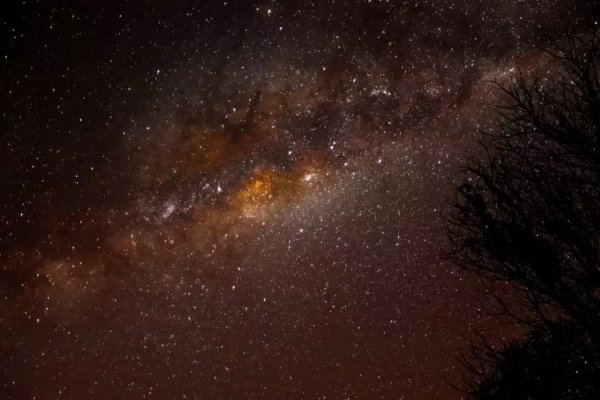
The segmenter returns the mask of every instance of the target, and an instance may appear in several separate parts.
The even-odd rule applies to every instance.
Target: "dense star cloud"
[[[186,398],[460,399],[442,377],[456,378],[455,353],[471,338],[471,327],[490,330],[499,341],[514,333],[485,319],[468,276],[440,260],[445,244],[442,224],[461,164],[474,150],[478,130],[490,126],[498,97],[490,81],[511,79],[518,73],[545,73],[543,48],[553,33],[568,29],[583,29],[595,24],[599,6],[591,1],[287,1],[150,2],[92,1],[22,2],[2,11],[2,108],[0,224],[0,390],[6,399]]]

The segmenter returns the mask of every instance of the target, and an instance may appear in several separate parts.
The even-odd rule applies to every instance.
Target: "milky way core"
[[[595,1],[542,0],[318,1],[62,1],[3,3],[2,44],[0,166],[0,398],[15,399],[460,399],[462,394],[447,384],[461,374],[455,357],[479,328],[504,341],[511,329],[491,323],[479,308],[474,279],[442,259],[447,245],[443,225],[466,157],[477,157],[477,133],[492,126],[499,95],[491,81],[507,82],[519,74],[544,73],[544,48],[559,29],[584,29],[595,24],[600,8]]]

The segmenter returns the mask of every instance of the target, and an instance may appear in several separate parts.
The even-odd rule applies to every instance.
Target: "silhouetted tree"
[[[512,343],[499,352],[488,345],[474,347],[469,357],[463,360],[469,374],[469,385],[471,397],[476,400],[538,400],[600,399],[600,385],[598,381],[600,368],[600,357],[595,353],[590,353],[589,343],[576,327],[566,324],[558,324],[543,330],[532,331],[522,343]]]
[[[469,391],[475,399],[597,399],[600,376],[598,352],[600,340],[600,77],[600,34],[593,33],[568,37],[548,51],[548,73],[542,78],[526,79],[522,74],[508,87],[500,86],[508,101],[498,107],[499,123],[494,131],[482,133],[483,158],[469,162],[464,183],[459,186],[455,212],[451,218],[450,235],[453,246],[451,257],[460,266],[479,275],[494,303],[493,309],[528,329],[530,334],[524,342],[498,350],[485,344],[479,345],[465,361],[470,376]],[[497,289],[508,287],[510,296],[505,296]]]

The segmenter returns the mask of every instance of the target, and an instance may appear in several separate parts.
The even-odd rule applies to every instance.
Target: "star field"
[[[109,1],[25,1],[3,6],[0,164],[2,168],[0,208],[0,391],[6,399],[461,399],[443,379],[455,380],[461,371],[455,357],[472,336],[472,328],[485,329],[502,342],[515,332],[488,319],[480,309],[473,279],[441,258],[447,245],[443,225],[465,158],[476,155],[478,131],[492,126],[498,95],[490,81],[508,81],[519,73],[543,72],[548,34],[561,28],[580,29],[595,23],[599,5],[591,1],[377,1]]]

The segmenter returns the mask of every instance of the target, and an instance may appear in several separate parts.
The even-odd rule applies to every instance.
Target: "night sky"
[[[444,381],[457,379],[461,369],[455,357],[479,328],[499,340],[508,340],[512,330],[483,316],[474,279],[441,258],[448,246],[443,227],[467,156],[477,156],[478,130],[491,127],[498,95],[490,81],[514,79],[519,70],[544,72],[543,48],[559,29],[587,29],[600,14],[596,1],[530,0],[385,1],[381,0],[277,1],[115,1],[6,0],[1,3],[0,154],[0,392],[5,399],[461,399],[461,395]]]

